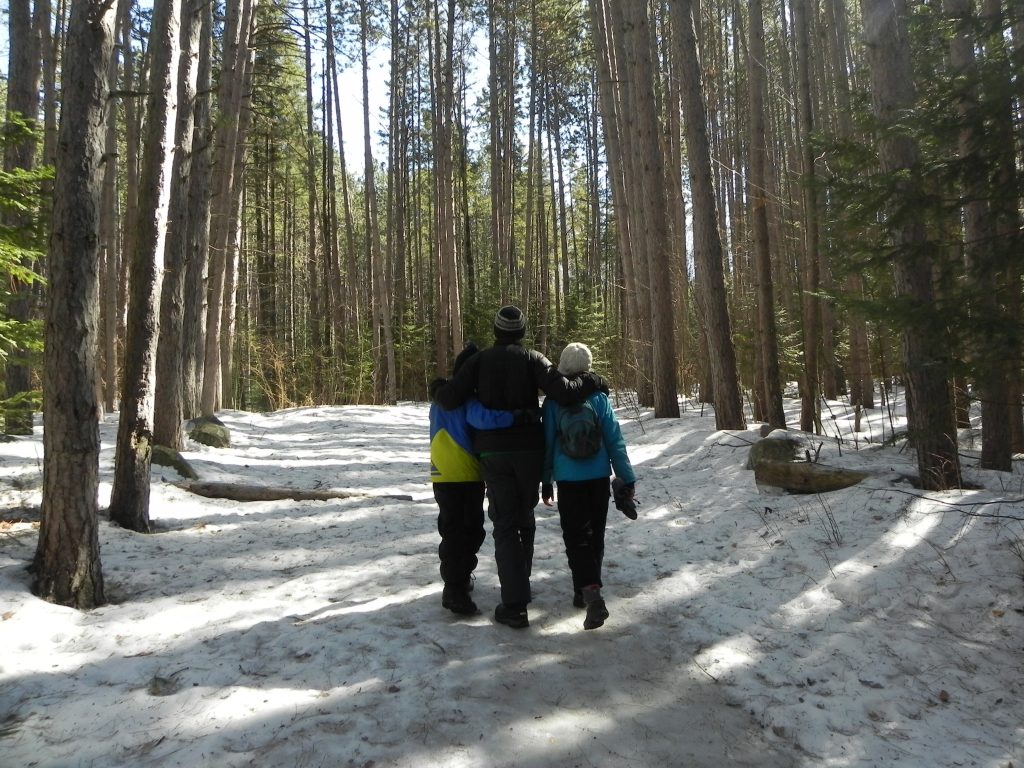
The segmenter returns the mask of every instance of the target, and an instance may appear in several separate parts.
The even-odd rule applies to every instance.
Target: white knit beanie
[[[558,368],[559,372],[566,376],[570,376],[590,370],[592,362],[592,356],[591,352],[587,346],[581,343],[574,342],[567,345],[563,350],[560,357]]]

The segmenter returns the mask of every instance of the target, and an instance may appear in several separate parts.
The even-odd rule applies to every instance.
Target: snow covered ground
[[[610,618],[603,628],[585,633],[573,597],[555,512],[540,505],[530,629],[516,631],[492,622],[498,595],[491,539],[484,544],[474,596],[484,613],[461,619],[440,608],[435,509],[428,480],[427,406],[408,402],[396,407],[304,408],[268,414],[225,412],[234,447],[222,451],[191,443],[186,454],[204,480],[362,490],[367,495],[329,501],[235,502],[202,498],[171,484],[181,479],[170,469],[153,467],[152,515],[158,534],[140,535],[101,523],[102,562],[110,604],[87,613],[51,605],[32,597],[26,567],[35,550],[42,455],[41,434],[0,444],[0,518],[0,542],[0,766],[19,766],[446,766],[600,766],[1021,766],[1024,762],[1024,478],[1019,458],[1013,475],[977,471],[971,433],[962,435],[967,478],[984,489],[925,494],[909,484],[914,459],[903,445],[881,447],[902,418],[880,407],[855,438],[848,408],[832,402],[824,415],[830,437],[812,438],[820,463],[867,470],[871,477],[856,487],[816,497],[760,493],[744,463],[758,429],[716,433],[712,413],[689,404],[679,420],[658,420],[633,407],[618,410],[638,475],[639,521],[610,512],[605,575]],[[116,416],[102,424],[101,505],[109,498]]]

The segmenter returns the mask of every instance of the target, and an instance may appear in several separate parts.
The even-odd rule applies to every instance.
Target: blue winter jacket
[[[510,411],[486,409],[476,398],[471,398],[453,410],[446,410],[435,403],[431,404],[429,413],[430,431],[431,482],[476,482],[482,479],[478,461],[473,450],[473,440],[474,430],[502,429],[514,425],[514,416]]]
[[[623,437],[608,396],[600,391],[586,398],[598,417],[603,435],[603,444],[594,456],[584,459],[573,459],[562,452],[556,433],[558,418],[561,407],[551,397],[545,400],[543,408],[543,422],[545,434],[545,457],[542,480],[545,484],[554,481],[581,481],[609,477],[613,468],[616,476],[628,483],[634,483],[636,478],[627,453]]]

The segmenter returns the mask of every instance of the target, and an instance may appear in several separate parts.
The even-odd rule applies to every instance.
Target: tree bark
[[[125,126],[124,157],[124,206],[122,221],[137,222],[139,213],[139,155],[142,112],[139,108],[139,98],[132,92],[145,90],[140,84],[144,76],[144,57],[136,57],[133,45],[133,10],[137,5],[136,0],[126,0],[119,8],[118,26],[120,35],[119,46],[123,64],[122,89],[130,95],[123,101]],[[117,335],[121,342],[123,357],[123,344],[126,336],[125,325],[125,309],[128,302],[127,271],[136,250],[137,226],[131,225],[122,228],[121,249],[116,287],[110,289],[116,291],[117,321]],[[116,383],[120,390],[121,379]]]
[[[252,88],[252,76],[255,54],[253,50],[246,53],[242,83],[242,94],[238,124],[239,137],[235,144],[234,169],[232,176],[235,180],[232,188],[224,249],[224,273],[220,328],[220,363],[221,403],[227,407],[234,407],[233,355],[237,314],[237,290],[240,266],[243,226],[242,213],[245,188],[243,177],[249,132],[252,120],[251,94]]]
[[[385,494],[373,491],[365,491],[345,489],[331,489],[309,490],[278,486],[247,485],[238,483],[196,481],[175,484],[183,489],[208,498],[223,498],[241,502],[282,500],[287,499],[299,501],[315,500],[320,501],[347,498],[371,497],[411,501],[413,497],[407,494]]]
[[[232,0],[228,6],[223,45],[223,60],[218,87],[218,102],[220,110],[215,142],[217,168],[215,193],[212,202],[216,209],[211,212],[208,290],[201,411],[203,416],[213,416],[220,404],[222,381],[222,359],[221,338],[227,253],[232,237],[232,206],[240,180],[235,178],[236,166],[236,144],[241,140],[239,123],[244,96],[243,91],[249,57],[248,47],[256,0]]]
[[[759,350],[759,371],[755,385],[761,390],[765,421],[775,428],[785,428],[786,422],[784,414],[775,311],[775,305],[767,208],[768,204],[766,126],[765,111],[767,58],[765,49],[762,5],[761,0],[750,0],[749,68],[750,110],[750,183],[753,257],[757,300],[757,342]]]
[[[822,334],[820,301],[817,296],[820,281],[818,212],[814,153],[811,144],[814,125],[810,78],[810,15],[809,0],[794,0],[794,28],[797,50],[797,86],[798,118],[801,164],[804,237],[801,258],[802,291],[801,295],[804,363],[802,372],[800,429],[806,432],[821,432],[820,405],[819,401]]]
[[[618,265],[621,270],[621,287],[618,292],[621,298],[624,330],[623,339],[625,367],[628,374],[622,383],[636,387],[641,400],[644,383],[641,378],[639,346],[643,337],[638,301],[638,287],[634,270],[633,239],[631,232],[630,196],[627,192],[626,181],[629,160],[622,114],[623,101],[619,96],[621,84],[617,75],[619,67],[613,36],[611,11],[605,0],[590,0],[590,10],[596,60],[598,100],[608,167],[608,180],[613,206],[618,220],[615,230]]]
[[[151,57],[146,137],[141,174],[137,245],[130,267],[130,288],[124,373],[113,485],[109,512],[112,521],[126,528],[140,532],[148,532],[151,453],[153,442],[153,421],[156,347],[159,333],[159,303],[169,205],[177,106],[177,75],[180,45],[179,36],[181,0],[167,0],[155,6],[150,43]]]
[[[106,71],[113,47],[114,9],[107,0],[73,0],[63,72],[64,98],[57,157],[49,288],[46,315],[44,442],[43,494],[40,531],[33,566],[33,593],[45,600],[82,609],[93,608],[105,602],[97,526],[98,510],[98,404],[95,398],[97,322],[98,310],[99,214],[104,144],[104,121],[111,105]]]
[[[212,43],[213,15],[212,2],[202,5],[202,13],[193,136],[191,178],[189,189],[187,227],[186,273],[182,325],[183,359],[182,363],[183,403],[183,418],[193,418],[200,415],[204,352],[205,348],[206,288],[208,273],[211,213],[211,123]]]
[[[154,413],[154,439],[157,444],[179,451],[183,448],[184,436],[182,427],[184,408],[183,358],[186,340],[183,335],[184,317],[183,307],[189,242],[188,207],[190,190],[199,54],[198,47],[204,6],[209,0],[184,0],[183,17],[180,34],[180,56],[176,76],[178,100],[173,152],[173,166],[170,177],[171,189],[162,291],[159,307],[160,319],[156,363],[156,381]]]
[[[639,182],[637,153],[638,143],[634,140],[635,118],[631,92],[632,88],[623,39],[622,5],[601,0],[590,3],[599,77],[599,90],[614,208],[617,222],[619,266],[622,272],[622,293],[626,332],[624,342],[625,369],[629,374],[625,385],[635,387],[638,402],[646,406],[653,405],[652,361],[649,271],[646,266],[641,214],[639,210],[642,198]]]
[[[886,131],[879,143],[882,172],[895,176],[894,189],[903,200],[914,199],[916,185],[920,185],[919,150],[915,139],[893,129],[903,110],[913,108],[916,98],[906,25],[907,9],[905,0],[860,0],[871,75],[873,111]],[[957,440],[949,381],[949,363],[941,343],[930,336],[926,328],[910,323],[902,330],[903,360],[908,389],[910,437],[916,449],[921,484],[928,490],[941,490],[960,486],[960,473]],[[895,249],[893,262],[897,296],[923,308],[930,308],[934,301],[926,227],[921,216],[908,211],[891,225]]]
[[[367,239],[374,305],[374,321],[376,352],[376,362],[374,370],[375,394],[376,402],[391,404],[397,402],[394,347],[390,301],[390,285],[381,250],[377,195],[369,116],[368,54],[369,14],[368,0],[360,0],[361,28],[362,83],[364,107],[363,119],[364,131],[365,210]]]
[[[635,139],[638,150],[641,198],[643,203],[637,210],[642,219],[639,229],[645,234],[642,269],[646,269],[651,298],[649,305],[652,347],[654,410],[656,417],[679,417],[675,356],[675,339],[669,275],[669,213],[665,187],[665,165],[654,91],[654,71],[651,59],[651,30],[645,4],[625,2],[623,9],[625,47],[631,56],[628,62],[633,84],[632,92],[637,128]]]
[[[307,237],[306,267],[308,276],[310,345],[312,354],[313,380],[319,384],[321,377],[322,355],[324,347],[322,338],[320,281],[317,275],[318,235],[317,224],[317,215],[318,204],[316,178],[315,129],[313,118],[312,72],[312,48],[309,19],[309,0],[303,0],[305,81],[306,91],[306,132],[305,141],[306,149]]]
[[[111,109],[106,128],[104,173],[100,227],[102,263],[104,278],[101,282],[101,310],[103,366],[101,373],[104,405],[107,411],[115,411],[119,384],[118,345],[119,305],[118,301],[121,252],[118,246],[119,207],[117,198],[118,156],[117,109]],[[128,4],[128,0],[119,0],[115,6],[115,39],[120,33],[120,24],[125,22],[123,7]],[[117,83],[118,57],[116,53],[109,58],[108,81],[113,87]]]
[[[725,288],[723,254],[712,176],[710,150],[707,135],[707,112],[701,89],[701,70],[697,54],[691,0],[679,0],[672,5],[674,27],[681,36],[684,112],[693,207],[694,251],[698,304],[701,311],[713,386],[716,423],[717,429],[740,429],[745,426]]]
[[[1024,295],[1020,289],[1024,273],[1019,256],[1024,238],[1021,222],[1020,196],[1005,191],[1019,189],[1019,170],[1015,163],[1014,142],[1013,71],[1004,64],[999,73],[1002,80],[992,92],[992,130],[998,152],[992,171],[992,184],[995,190],[993,205],[994,231],[1001,252],[1000,267],[1000,302],[1004,317],[1011,318],[1004,329],[1012,328],[1012,319],[1021,317],[1024,306]],[[1018,334],[1005,339],[1006,351],[998,357],[1006,367],[1009,438],[1013,453],[1024,453],[1024,340]],[[1013,53],[1007,50],[1009,42],[1004,31],[1008,25],[1000,0],[983,0],[982,15],[988,32],[984,41],[986,60],[1008,62]],[[1016,42],[1018,58],[1024,41],[1024,22],[1019,22]]]
[[[448,0],[446,14],[442,18],[439,2],[433,4],[434,63],[432,72],[435,151],[434,174],[435,249],[439,290],[436,299],[436,371],[438,375],[446,375],[450,352],[458,353],[462,347],[462,325],[454,199],[454,184],[452,144],[454,132],[454,50],[455,2]],[[442,21],[445,29],[442,35]]]
[[[838,137],[845,140],[853,136],[848,50],[849,46],[848,34],[847,7],[841,0],[828,0],[826,6],[829,77],[834,84],[836,104],[835,115]],[[874,408],[873,383],[871,373],[868,332],[866,320],[861,312],[853,311],[846,316],[849,329],[849,352],[847,368],[851,405],[867,408]],[[846,293],[860,299],[864,294],[864,280],[862,274],[851,272],[846,279]]]
[[[19,116],[35,129],[38,118],[41,69],[38,37],[33,34],[31,0],[11,0],[9,7],[9,54],[6,114]],[[16,349],[8,359],[6,366],[6,396],[8,400],[32,392],[32,373],[25,349]],[[4,171],[29,170],[34,167],[37,140],[34,134],[18,142],[11,142],[4,150],[3,165]],[[11,320],[27,323],[31,316],[32,295],[29,283],[14,279],[11,288],[12,295],[7,304],[7,313]],[[33,407],[27,402],[17,402],[9,405],[4,414],[5,430],[8,434],[31,435],[33,425]],[[13,230],[17,239],[26,245],[31,238],[32,222],[30,216],[23,212],[10,212],[4,214],[2,223]]]

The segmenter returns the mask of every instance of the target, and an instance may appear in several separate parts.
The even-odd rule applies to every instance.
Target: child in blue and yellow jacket
[[[435,499],[438,505],[438,530],[442,539],[438,549],[441,576],[443,581],[442,606],[459,615],[472,615],[479,611],[470,596],[471,577],[478,561],[477,554],[485,538],[483,502],[485,491],[479,464],[472,448],[474,431],[512,427],[515,421],[513,412],[487,409],[474,397],[452,410],[447,410],[432,402],[429,410],[430,430],[431,479]],[[470,341],[455,360],[453,375],[478,349]],[[430,398],[445,383],[445,379],[437,379],[430,384]]]

